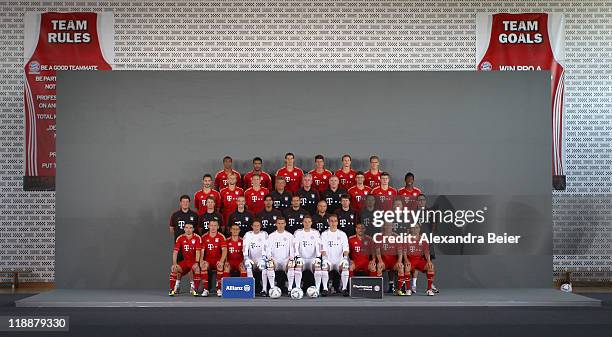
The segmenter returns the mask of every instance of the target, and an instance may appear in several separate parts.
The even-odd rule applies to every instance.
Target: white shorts
[[[287,272],[288,268],[288,258],[282,259],[284,260],[279,260],[272,258],[272,261],[273,259],[275,265],[274,270],[277,271],[282,271]]]
[[[335,270],[339,272],[341,271],[341,266],[343,259],[335,260],[327,259],[327,262],[329,266],[329,270]]]
[[[303,258],[304,262],[303,270],[309,270],[313,272],[315,271],[315,262],[318,258],[314,257],[316,258]]]

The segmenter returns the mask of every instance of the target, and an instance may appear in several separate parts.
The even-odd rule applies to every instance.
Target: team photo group
[[[204,173],[201,187],[192,198],[186,194],[179,197],[179,208],[170,217],[169,232],[175,239],[170,277],[170,296],[179,295],[181,277],[190,274],[190,295],[206,297],[213,291],[222,296],[221,284],[225,276],[253,277],[257,282],[258,296],[276,298],[285,294],[293,298],[339,295],[349,296],[349,279],[354,276],[382,277],[386,272],[389,282],[386,292],[401,296],[409,296],[415,293],[419,272],[425,275],[428,284],[424,295],[433,296],[439,292],[434,285],[433,248],[426,242],[397,243],[390,238],[405,232],[417,237],[422,232],[435,232],[435,225],[415,222],[410,224],[385,222],[382,226],[374,226],[375,212],[381,210],[426,208],[426,199],[421,190],[414,186],[414,173],[402,173],[405,185],[397,189],[390,185],[391,173],[381,170],[379,157],[374,155],[369,158],[369,167],[363,172],[352,168],[350,155],[342,154],[340,168],[333,172],[326,169],[324,155],[314,155],[314,169],[307,173],[295,165],[295,154],[287,153],[284,157],[284,165],[272,175],[264,171],[261,157],[253,157],[251,171],[242,175],[232,167],[233,161],[229,156],[223,157],[223,169],[213,175]],[[215,280],[212,290],[210,282],[214,272]],[[382,240],[375,241],[372,237],[375,233]]]

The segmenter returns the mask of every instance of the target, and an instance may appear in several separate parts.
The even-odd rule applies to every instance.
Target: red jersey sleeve
[[[175,241],[175,243],[173,249],[175,251],[179,251],[181,249],[181,245],[180,240],[182,236],[181,234]]]

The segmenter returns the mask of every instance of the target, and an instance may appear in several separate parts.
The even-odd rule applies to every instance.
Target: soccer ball
[[[302,289],[300,288],[295,288],[291,290],[290,294],[292,299],[294,299],[298,300],[303,298],[304,293]]]
[[[572,287],[571,283],[565,283],[561,285],[560,290],[564,292],[572,292]]]
[[[317,298],[319,295],[317,288],[314,286],[310,286],[307,290],[306,292],[308,297],[313,298]]]
[[[280,288],[278,287],[273,287],[269,290],[269,294],[270,298],[275,299],[280,298],[282,293]]]

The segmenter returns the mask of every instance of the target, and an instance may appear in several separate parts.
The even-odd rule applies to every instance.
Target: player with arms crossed
[[[384,242],[385,238],[387,241],[392,237],[397,237],[398,235],[392,231],[393,223],[385,222],[382,228],[382,237],[383,242],[378,243],[376,250],[376,254],[378,262],[377,267],[377,276],[381,277],[384,271],[390,272],[395,271],[397,272],[397,289],[395,292],[396,295],[401,296],[410,295],[411,293],[404,290],[407,286],[408,288],[404,274],[404,265],[402,261],[404,251],[402,246],[399,244],[388,242]],[[391,275],[389,275],[390,285],[390,289],[392,292],[393,284],[391,280]]]
[[[296,231],[294,235],[294,249],[295,255],[294,274],[295,284],[297,288],[301,287],[302,274],[305,269],[310,270],[314,275],[317,292],[320,288],[322,276],[320,253],[321,255],[320,246],[321,245],[319,232],[312,228],[312,218],[310,215],[306,215],[303,220],[303,228]],[[289,284],[290,290],[294,287]]]
[[[293,235],[286,231],[285,232],[286,221],[282,216],[276,219],[276,231],[270,234],[266,243],[267,255],[267,276],[272,289],[275,285],[275,271],[282,271],[286,274],[289,285],[293,284],[294,278],[294,270],[295,264],[293,248]]]
[[[184,227],[185,232],[178,237],[175,242],[172,259],[173,263],[171,267],[170,280],[170,287],[169,296],[175,296],[178,292],[180,278],[191,271],[194,277],[194,289],[190,290],[192,295],[197,296],[197,289],[199,288],[200,280],[200,270],[197,262],[200,260],[201,238],[197,234],[193,233],[194,227],[192,223],[186,223]],[[177,260],[179,251],[182,251],[183,260],[177,263]]]
[[[433,282],[435,274],[434,266],[431,260],[428,241],[420,241],[420,225],[416,224],[415,226],[411,227],[409,231],[413,241],[406,244],[404,249],[406,277],[406,284],[410,284],[410,278],[414,273],[415,277],[418,270],[426,274],[427,278],[427,289],[426,294],[429,296],[434,296],[435,292],[433,288]],[[411,290],[409,289],[407,294],[411,295]]]
[[[356,223],[355,228],[356,234],[352,236],[348,239],[350,250],[350,262],[349,277],[351,277],[357,272],[365,273],[369,276],[377,276],[375,254],[373,254],[374,244],[370,236],[365,235],[365,226],[361,223]]]
[[[221,297],[221,281],[223,274],[224,266],[227,255],[227,245],[225,237],[220,233],[218,232],[219,226],[219,222],[212,220],[209,224],[209,232],[202,237],[202,259],[200,263],[201,279],[203,280],[204,286],[201,296],[206,297],[209,293],[209,288],[208,271],[216,271],[216,285],[217,295]]]
[[[253,230],[246,233],[243,240],[243,249],[244,261],[247,277],[254,277],[253,270],[255,269],[261,273],[262,288],[261,297],[267,297],[267,280],[266,265],[267,257],[265,256],[266,246],[265,246],[268,236],[266,232],[261,230],[262,225],[259,220],[255,220],[252,224],[252,228]]]
[[[240,226],[236,224],[231,224],[230,231],[231,235],[227,241],[227,260],[224,264],[224,268],[223,277],[230,277],[232,272],[239,272],[241,277],[247,277],[246,269],[243,263],[244,259],[243,252],[244,247],[243,243],[243,239],[239,237],[240,231]]]
[[[341,276],[343,296],[347,297],[349,296],[348,285],[350,264],[348,256],[349,254],[349,248],[348,239],[345,233],[338,229],[338,220],[337,215],[333,214],[328,217],[329,229],[321,234],[322,266],[323,273],[322,278],[324,291],[323,289],[322,295],[327,292],[327,285],[329,278],[329,271],[334,270],[338,271]]]

